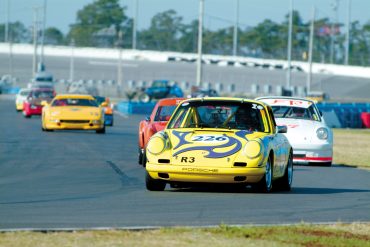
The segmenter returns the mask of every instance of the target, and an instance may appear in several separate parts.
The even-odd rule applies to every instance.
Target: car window
[[[98,107],[97,101],[89,99],[67,98],[69,99],[55,99],[52,103],[51,105],[54,106],[83,106],[94,107]]]
[[[263,115],[264,106],[254,103],[245,102],[215,101],[196,101],[192,102],[186,102],[180,105],[169,124],[167,128],[221,128],[245,130],[264,132],[268,131],[268,126],[264,124]]]
[[[170,118],[173,112],[176,108],[176,105],[172,105],[170,106],[159,106],[155,116],[154,121],[168,121]]]
[[[318,113],[317,113],[312,105],[311,106],[307,108],[290,106],[278,106],[274,105],[276,106],[272,106],[273,112],[275,118],[290,118],[297,119],[314,120],[318,121],[320,119]]]
[[[30,92],[29,90],[23,90],[25,91],[20,91],[19,95],[20,94],[22,96],[28,96]]]
[[[54,96],[54,95],[53,91],[33,91],[32,93],[32,97],[35,98],[53,98]]]

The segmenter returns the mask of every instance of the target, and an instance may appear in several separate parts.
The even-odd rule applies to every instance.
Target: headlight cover
[[[329,132],[327,128],[321,127],[319,128],[318,128],[316,132],[317,136],[320,140],[324,140],[328,139]]]
[[[244,148],[244,153],[248,158],[253,159],[259,156],[262,152],[262,146],[260,142],[253,140],[248,142],[247,142]]]
[[[163,152],[166,148],[167,145],[165,144],[167,143],[165,139],[161,136],[153,136],[148,143],[147,148],[147,149],[150,153],[154,155],[158,155]]]

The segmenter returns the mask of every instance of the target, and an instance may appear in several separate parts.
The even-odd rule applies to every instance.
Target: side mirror
[[[320,116],[323,116],[323,114],[321,110],[319,110]]]
[[[48,105],[48,102],[44,100],[42,102],[41,100],[41,105],[44,106]]]
[[[145,119],[145,121],[149,122],[150,120],[150,116],[147,116]]]
[[[106,102],[104,102],[102,103],[101,104],[102,107],[107,107],[108,105],[108,103]]]
[[[287,130],[287,126],[283,125],[284,126],[277,126],[276,128],[276,132],[279,133],[287,133],[288,129]]]

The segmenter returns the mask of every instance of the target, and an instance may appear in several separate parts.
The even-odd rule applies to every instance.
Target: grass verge
[[[138,246],[143,247],[148,246],[152,247],[157,246],[203,246],[207,247],[212,246],[313,246],[358,246],[365,247],[370,246],[370,223],[364,223],[342,224],[341,223],[330,225],[309,225],[305,224],[289,226],[257,226],[235,227],[221,225],[215,228],[164,228],[156,230],[130,231],[125,230],[95,231],[57,232],[44,233],[38,232],[8,232],[0,233],[0,246],[14,247],[53,246],[76,246],[80,247],[89,246]]]
[[[340,164],[344,165],[370,168],[370,129],[333,129],[334,137],[334,144],[333,148],[334,156],[333,164]]]

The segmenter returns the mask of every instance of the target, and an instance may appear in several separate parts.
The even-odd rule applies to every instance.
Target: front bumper
[[[20,103],[16,103],[16,110],[21,111],[23,110],[23,102],[18,102]]]
[[[323,143],[325,144],[305,144],[293,145],[293,162],[296,163],[306,164],[311,163],[323,163],[332,162],[333,158],[333,148],[332,144],[328,143]]]
[[[154,179],[160,179],[165,180],[169,182],[196,182],[203,183],[201,182],[212,183],[256,183],[261,180],[265,173],[265,167],[244,168],[236,167],[227,168],[223,167],[216,167],[194,166],[183,166],[167,164],[155,164],[148,162],[146,165],[146,169],[151,177]]]
[[[64,130],[62,129],[69,130],[98,130],[104,128],[104,123],[97,124],[93,124],[91,120],[89,122],[85,123],[68,123],[62,122],[56,123],[52,122],[48,122],[45,124],[45,128],[47,129]]]

